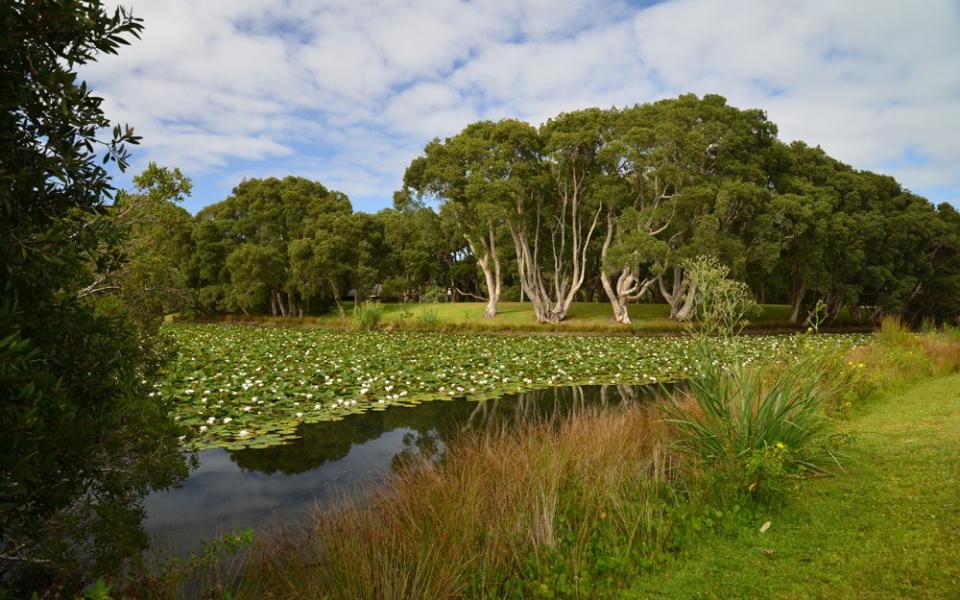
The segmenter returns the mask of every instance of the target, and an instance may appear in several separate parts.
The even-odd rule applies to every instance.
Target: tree
[[[242,310],[246,312],[270,311],[273,315],[294,316],[303,315],[303,304],[322,300],[320,288],[305,279],[304,262],[311,258],[306,249],[319,230],[330,231],[324,224],[340,215],[352,215],[350,201],[344,194],[329,190],[319,183],[298,177],[245,180],[235,187],[230,197],[199,212],[193,235],[197,247],[193,266],[200,288],[200,297],[210,310]],[[300,262],[296,265],[291,264],[291,258]]]
[[[428,207],[405,207],[401,210],[385,208],[374,216],[381,225],[387,250],[381,269],[385,277],[384,288],[395,288],[383,294],[387,296],[393,295],[406,302],[415,301],[428,286],[447,285],[454,250],[463,244],[450,239],[437,213]]]
[[[135,193],[119,192],[111,212],[112,219],[125,233],[123,252],[126,261],[112,281],[99,280],[80,293],[114,286],[142,324],[156,323],[163,314],[182,310],[190,306],[192,301],[189,285],[189,264],[194,250],[192,237],[193,217],[179,205],[192,191],[191,181],[178,169],[168,169],[151,162],[143,173],[134,177]]]
[[[442,202],[441,216],[454,224],[466,241],[484,277],[487,299],[484,317],[495,317],[503,285],[503,273],[499,238],[507,213],[515,197],[524,194],[539,143],[534,129],[527,124],[516,120],[504,120],[499,122],[482,121],[468,125],[460,134],[444,141],[434,140],[427,145],[422,156],[413,161],[404,175],[404,188],[413,192],[419,198],[430,197]]]
[[[582,286],[588,271],[588,251],[602,211],[602,202],[599,195],[593,193],[595,185],[602,174],[600,155],[607,138],[609,123],[606,113],[599,109],[588,109],[560,115],[544,124],[538,133],[542,150],[533,144],[534,138],[522,145],[532,150],[513,154],[526,157],[526,184],[515,186],[507,222],[515,248],[520,285],[532,305],[538,322],[558,322],[563,320]],[[549,243],[550,257],[542,255],[541,251]]]
[[[143,382],[157,364],[156,344],[137,327],[118,297],[89,291],[97,281],[108,279],[122,265],[123,231],[111,220],[106,202],[113,190],[105,163],[127,168],[127,145],[139,141],[130,127],[110,127],[101,102],[77,76],[76,68],[104,54],[113,54],[141,31],[141,24],[121,9],[109,14],[99,0],[67,0],[55,3],[12,1],[0,6],[4,34],[0,40],[0,220],[0,399],[0,541],[0,594],[26,598],[32,591],[61,586],[60,594],[69,595],[90,573],[108,574],[122,567],[125,558],[147,545],[140,523],[142,496],[152,487],[169,485],[186,472],[177,447],[176,430],[164,406],[147,397]]]

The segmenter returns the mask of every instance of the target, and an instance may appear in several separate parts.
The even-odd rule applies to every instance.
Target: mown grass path
[[[799,496],[791,500],[788,507],[771,515],[772,527],[764,534],[755,527],[732,538],[711,539],[653,576],[636,582],[636,596],[659,598],[960,598],[960,374],[923,383],[873,399],[849,423],[848,428],[860,433],[852,445],[855,461],[836,477],[804,483]]]

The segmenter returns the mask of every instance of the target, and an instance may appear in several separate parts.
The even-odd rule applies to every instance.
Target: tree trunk
[[[579,182],[571,191],[562,195],[561,213],[551,232],[551,245],[553,261],[553,274],[545,278],[539,257],[540,214],[538,205],[534,238],[530,239],[526,228],[522,223],[510,222],[509,227],[516,251],[518,272],[521,286],[533,306],[537,321],[543,323],[557,323],[564,319],[583,284],[587,270],[587,251],[601,213],[599,209],[588,225],[582,221]],[[522,217],[522,210],[518,208],[517,215]]]
[[[670,319],[679,320],[679,315],[683,306],[685,286],[682,267],[673,267],[673,277],[670,291],[668,290],[662,275],[657,278],[660,292],[664,299],[670,307]]]
[[[497,253],[494,224],[490,222],[486,233],[478,245],[468,234],[464,236],[472,252],[477,259],[477,263],[483,273],[487,295],[487,304],[483,313],[484,318],[492,318],[496,316],[498,303],[500,298],[502,285],[502,275],[500,259]]]
[[[802,302],[807,292],[806,286],[799,285],[801,286],[795,288],[791,300],[791,305],[790,322],[795,325],[799,322],[800,311],[802,304]]]
[[[271,293],[271,315],[275,317],[276,315],[277,317],[277,304],[276,297],[275,295]]]
[[[682,321],[689,320],[692,316],[696,304],[697,288],[696,283],[691,283],[686,293],[686,298],[682,307],[676,315],[677,320]]]

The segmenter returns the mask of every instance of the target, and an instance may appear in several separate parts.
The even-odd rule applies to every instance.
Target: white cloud
[[[83,71],[105,98],[111,118],[132,123],[145,138],[137,162],[153,159],[178,166],[226,193],[225,177],[294,172],[316,178],[363,201],[364,207],[388,203],[405,166],[430,138],[452,134],[474,119],[516,116],[537,123],[561,111],[582,107],[631,104],[688,91],[726,95],[736,106],[765,108],[785,139],[803,139],[856,166],[891,172],[908,186],[949,188],[960,195],[960,93],[960,8],[949,0],[928,0],[916,3],[675,0],[645,7],[599,1],[493,0],[486,2],[407,0],[386,3],[369,0],[310,1],[204,0],[132,0],[135,13],[145,19],[144,39]],[[926,157],[926,162],[904,161],[906,155]]]

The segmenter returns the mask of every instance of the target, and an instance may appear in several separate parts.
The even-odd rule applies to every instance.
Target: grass
[[[633,590],[635,597],[668,598],[960,598],[960,374],[930,380],[874,398],[850,420],[848,427],[861,433],[851,449],[859,457],[836,477],[805,483],[787,508],[757,519],[756,527],[741,530],[733,537],[713,538],[693,549],[655,575],[637,580]],[[765,534],[756,529],[767,518],[773,523]]]
[[[888,328],[869,349],[815,354],[818,336],[802,336],[821,365],[802,378],[796,368],[765,369],[756,379],[741,375],[706,381],[672,404],[629,405],[530,425],[526,430],[476,432],[451,445],[442,463],[411,463],[385,486],[332,512],[318,513],[313,528],[261,537],[253,549],[235,598],[713,598],[956,597],[960,589],[960,452],[960,374],[944,374],[960,367],[960,344],[946,336],[918,337]],[[831,389],[837,380],[846,383],[849,417],[839,429],[818,412],[832,406],[828,397],[814,398],[813,391]],[[807,462],[824,442],[844,445],[845,471]],[[815,383],[823,375],[830,385]]]
[[[536,323],[530,303],[500,302],[497,316],[488,320],[482,316],[485,304],[480,302],[458,303],[434,303],[414,304],[384,303],[381,326],[388,329],[451,331],[557,333],[594,333],[598,334],[649,333],[676,333],[683,330],[683,325],[669,318],[669,307],[665,304],[631,304],[629,310],[633,325],[625,326],[612,321],[610,304],[579,302],[572,305],[567,319],[556,325]],[[262,324],[331,327],[341,328],[354,326],[353,320],[340,318],[334,311],[323,315],[298,318],[234,315],[226,316],[219,320]],[[747,329],[797,329],[789,320],[789,307],[785,305],[761,305],[762,312]],[[856,325],[845,315],[841,317],[840,326]],[[347,304],[347,314],[353,309]]]
[[[597,570],[596,554],[587,542],[606,532],[618,541],[616,550],[605,548],[601,555],[609,561],[612,553],[632,562],[663,552],[670,535],[667,507],[660,499],[663,484],[671,475],[671,459],[663,444],[663,427],[650,410],[632,410],[604,412],[591,411],[575,419],[537,425],[520,435],[503,430],[459,444],[449,452],[442,466],[420,464],[399,476],[364,503],[350,505],[341,512],[318,514],[315,528],[303,538],[296,537],[260,550],[253,576],[248,575],[237,597],[384,599],[486,597],[534,597],[544,579],[589,597],[604,577]],[[561,585],[553,568],[558,550],[573,547],[575,556],[563,556],[563,564],[571,567]]]

